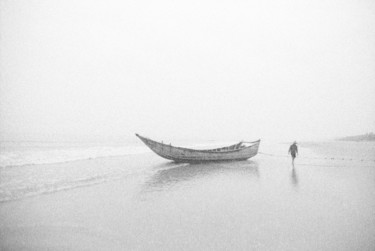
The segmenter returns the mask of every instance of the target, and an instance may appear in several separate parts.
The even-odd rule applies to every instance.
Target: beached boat
[[[195,162],[223,161],[245,160],[250,158],[256,155],[258,151],[260,140],[252,142],[244,142],[242,141],[236,144],[225,147],[203,150],[199,150],[174,146],[158,142],[142,136],[136,134],[137,137],[142,141],[154,152],[160,156],[167,159],[172,160],[176,162],[184,162],[188,163]]]

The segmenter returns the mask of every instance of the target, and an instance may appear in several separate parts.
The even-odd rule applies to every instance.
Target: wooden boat
[[[236,144],[225,147],[211,149],[205,150],[200,150],[178,147],[158,142],[142,136],[136,134],[136,136],[154,152],[160,156],[167,159],[172,160],[176,162],[184,162],[188,163],[195,162],[225,161],[244,160],[248,159],[256,155],[258,151],[260,140],[252,142],[244,142],[242,141]]]

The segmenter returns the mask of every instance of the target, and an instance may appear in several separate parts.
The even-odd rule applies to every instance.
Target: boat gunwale
[[[203,149],[194,149],[176,146],[172,146],[170,143],[170,145],[153,140],[139,135],[140,134],[136,134],[136,136],[140,138],[142,141],[144,140],[153,142],[160,145],[177,149],[191,151],[197,152],[212,153],[231,153],[240,151],[256,146],[261,141],[260,139],[252,142],[246,142],[249,143],[255,143],[249,146],[246,146],[242,148],[231,150],[219,151],[215,151],[213,150],[220,149],[222,148]],[[234,145],[229,145],[231,146],[226,146],[229,147]]]

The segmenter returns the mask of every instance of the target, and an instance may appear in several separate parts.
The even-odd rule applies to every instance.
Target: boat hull
[[[164,158],[178,162],[188,163],[205,162],[230,161],[246,160],[256,155],[258,151],[260,140],[254,142],[249,146],[242,146],[241,143],[238,144],[220,148],[204,150],[198,150],[174,146],[161,143],[141,136],[137,134],[135,135],[141,140],[154,152],[158,155]]]

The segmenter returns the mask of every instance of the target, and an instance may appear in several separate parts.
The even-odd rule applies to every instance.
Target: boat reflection
[[[246,161],[220,162],[202,163],[192,164],[184,163],[178,164],[180,163],[169,162],[155,167],[156,172],[145,184],[145,190],[161,190],[167,187],[169,187],[181,182],[187,181],[213,175],[224,174],[238,174],[246,176],[251,177],[259,178],[258,162],[248,160]]]

